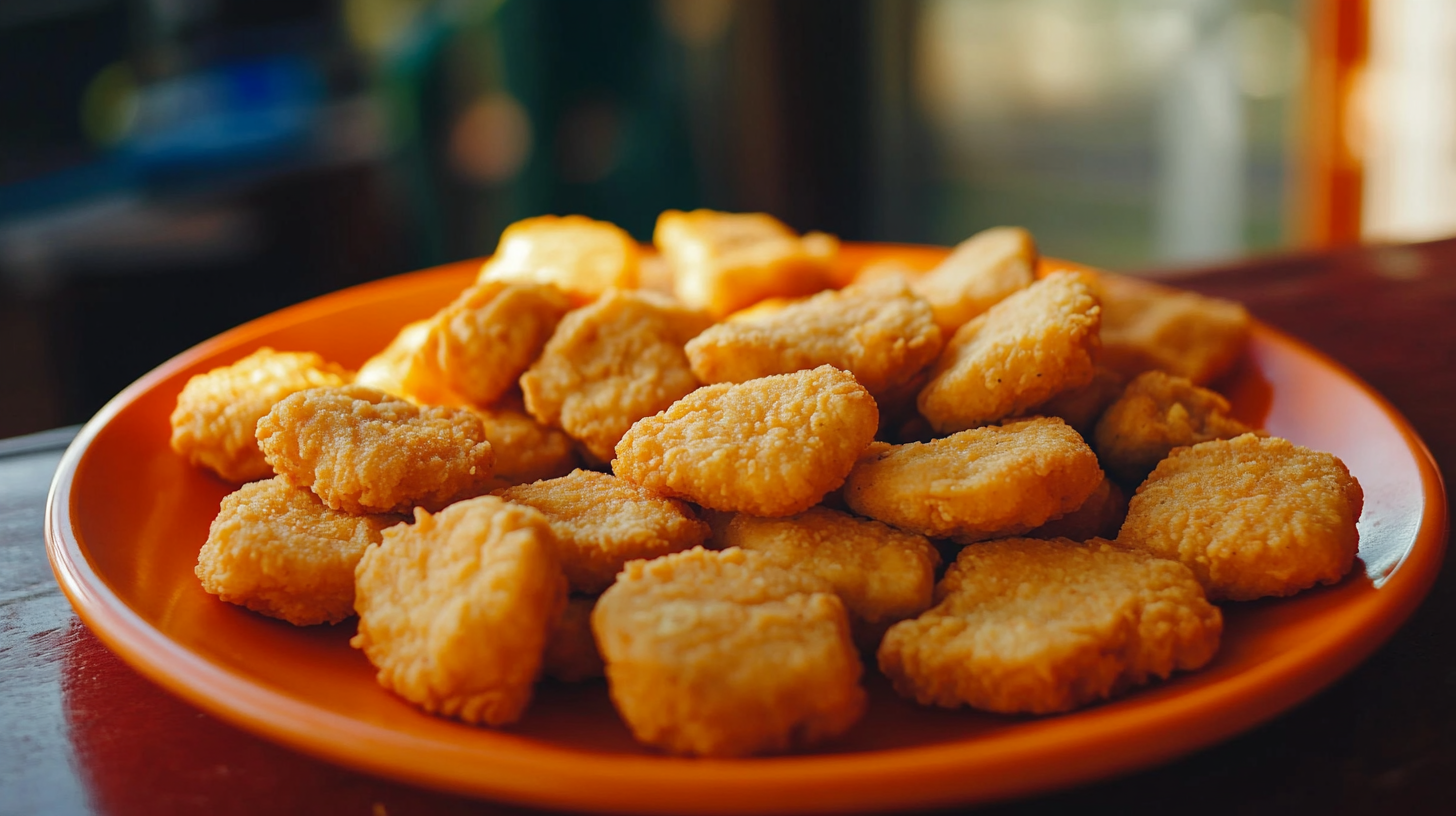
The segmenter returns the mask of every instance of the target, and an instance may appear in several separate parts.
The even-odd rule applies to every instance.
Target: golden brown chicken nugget
[[[522,410],[518,400],[508,398],[487,409],[473,410],[482,422],[486,439],[490,444],[495,458],[490,488],[492,490],[563,476],[578,467],[578,459],[572,439],[559,430],[542,425]]]
[[[612,288],[630,289],[638,285],[639,261],[637,244],[628,233],[613,224],[577,215],[562,216],[545,215],[514,222],[502,233],[496,252],[483,266],[478,279],[480,283],[497,282],[552,285],[571,295],[579,302],[588,302]]]
[[[1105,274],[1096,277],[1096,292],[1102,304],[1101,362],[1129,379],[1146,370],[1160,370],[1187,378],[1197,385],[1206,385],[1229,370],[1245,350],[1253,323],[1245,307],[1235,302],[1184,291],[1124,276]]]
[[[915,292],[929,302],[938,324],[948,337],[960,327],[1010,295],[1033,284],[1038,257],[1036,245],[1030,233],[1021,227],[995,227],[980,232],[960,243],[945,260],[929,272],[916,278],[912,285]]]
[[[490,483],[494,456],[479,418],[467,410],[442,407],[422,407],[363,385],[329,389],[313,389],[295,394],[278,403],[258,424],[257,437],[270,465],[290,484],[311,488],[328,507],[353,513],[404,512],[418,505],[432,510],[483,492]]]
[[[779,220],[763,213],[727,213],[701,209],[686,213],[674,210],[665,211],[658,218],[653,241],[673,271],[675,295],[680,302],[720,318],[769,297],[790,297],[813,294],[832,285],[831,264],[838,252],[838,241],[831,236],[813,232],[801,238]]]
[[[860,460],[845,482],[844,497],[852,511],[928,537],[953,537],[962,542],[1022,533],[1079,508],[1104,478],[1093,452],[1076,432],[1056,418],[1037,418],[966,431],[936,441],[893,446],[876,458]]]
[[[524,713],[541,666],[548,636],[566,604],[566,583],[557,560],[555,539],[545,518],[536,511],[489,495],[456,503],[435,515],[417,507],[414,524],[386,529],[381,544],[367,549],[357,568],[355,605],[359,615],[358,633],[351,641],[375,666],[379,684],[430,712],[495,726],[513,722]]]
[[[591,628],[591,614],[596,602],[596,597],[571,596],[548,636],[543,658],[542,673],[546,676],[568,683],[575,683],[604,676],[604,665]]]
[[[437,356],[423,351],[428,343],[433,347],[432,337],[437,333],[437,315],[427,319],[413,322],[403,327],[387,347],[367,360],[354,379],[354,384],[373,388],[418,404],[435,405],[466,406],[470,404],[465,398],[450,391],[444,381],[444,376],[437,363]]]
[[[515,284],[488,280],[468,288],[437,315],[431,335],[421,350],[422,354],[433,355],[446,387],[476,406],[489,406],[499,399],[540,355],[562,317],[569,311],[571,303],[555,286],[536,284]]]
[[[737,385],[721,384],[700,388],[658,414],[639,421],[621,438],[612,466],[616,475],[663,494],[688,499],[707,508],[764,516],[786,516],[807,510],[840,485],[875,434],[879,416],[873,398],[850,374],[828,365],[813,370],[761,378]]]
[[[1173,448],[1216,439],[1228,439],[1253,430],[1230,416],[1231,407],[1227,400],[1215,392],[1194,385],[1190,380],[1157,371],[1149,371],[1137,376],[1101,417],[1095,428],[1093,440],[1103,468],[1132,486],[1140,483]]]
[[[1077,509],[1027,532],[1024,537],[1041,539],[1064,538],[1080,542],[1096,538],[1114,538],[1126,517],[1129,501],[1126,493],[1114,480],[1104,477],[1088,498]]]
[[[963,705],[994,712],[1043,714],[1066,711],[1178,671],[1201,668],[1216,654],[1222,629],[1221,612],[1207,601],[1201,587],[1189,570],[1178,563],[1119,549],[1099,540],[1082,545],[1066,540],[1006,539],[965,546],[936,589],[937,605],[920,617],[894,625],[885,636],[878,653],[879,666],[901,694],[922,704],[954,708]]]
[[[787,518],[766,519],[740,514],[733,517],[716,541],[719,546],[739,548],[763,554],[769,563],[787,569],[805,570],[826,580],[845,605],[851,617],[856,641],[873,648],[890,624],[919,614],[930,607],[940,555],[925,537],[823,507],[816,507]]]
[[[205,591],[226,601],[299,626],[338,622],[354,614],[354,568],[368,545],[380,543],[382,530],[405,520],[403,516],[387,515],[356,516],[328,508],[309,489],[290,486],[279,477],[247,484],[222,500],[220,512],[211,525],[207,541],[200,550],[195,572]]]
[[[190,378],[180,394],[171,418],[171,448],[194,464],[209,468],[228,481],[239,483],[273,476],[273,472],[254,437],[257,423],[278,401],[293,393],[310,388],[342,386],[350,381],[351,373],[311,352],[278,352],[265,346],[228,366],[220,367]]]
[[[612,475],[578,469],[567,476],[506,489],[495,494],[508,500],[534,507],[546,516],[561,547],[562,567],[574,592],[596,594],[609,587],[628,560],[649,559],[701,545],[712,535],[707,524],[697,519],[685,502],[665,497]]]
[[[936,430],[944,433],[976,427],[1004,417],[1017,415],[1061,392],[1088,384],[1094,376],[1093,356],[1098,344],[1099,306],[1088,285],[1076,274],[1057,272],[1006,298],[982,315],[960,327],[930,373],[930,381],[918,397],[918,408]]]
[[[867,698],[858,681],[863,669],[851,640],[844,605],[822,580],[806,572],[785,570],[768,564],[764,556],[735,549],[718,552],[698,548],[649,561],[631,561],[617,582],[598,600],[591,623],[605,663],[611,698],[638,741],[675,753],[714,756],[738,756],[812,745],[842,734],[860,718]]]
[[[1092,380],[1086,385],[1061,392],[1045,402],[1028,410],[1028,415],[1055,416],[1061,418],[1090,441],[1096,424],[1108,406],[1121,396],[1126,386],[1126,379],[1116,372],[1099,364],[1095,366]]]
[[[1350,570],[1358,547],[1357,523],[1364,503],[1361,487],[1338,457],[1298,446],[1284,439],[1246,434],[1230,440],[1215,440],[1176,450],[1157,466],[1131,499],[1128,515],[1116,543],[1184,563],[1195,573],[1213,599],[1241,600],[1291,595],[1318,583],[1335,584]]]
[[[761,377],[810,369],[827,364],[849,371],[873,395],[878,397],[903,386],[936,358],[943,342],[928,305],[910,291],[902,280],[890,279],[820,293],[753,319],[736,319],[712,326],[685,345],[694,373],[702,383],[743,382]]]
[[[655,293],[611,290],[593,304],[569,313],[560,323],[541,356],[520,379],[527,410],[541,423],[563,429],[600,462],[610,461],[616,444],[635,421],[664,409],[699,386],[682,346],[709,325],[709,318]]]

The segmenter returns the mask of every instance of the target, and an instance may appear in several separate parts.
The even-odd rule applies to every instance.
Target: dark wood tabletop
[[[355,773],[300,755],[238,730],[170,696],[120,661],[79,621],[51,575],[42,540],[44,504],[51,477],[74,428],[0,442],[0,813],[7,814],[388,814],[525,813],[524,809],[453,797]],[[1456,571],[1448,561],[1423,605],[1387,643],[1359,667],[1303,704],[1236,738],[1151,770],[1036,798],[994,805],[981,812],[1011,814],[1117,811],[1124,814],[1445,814],[1456,812]],[[1427,443],[1449,484],[1456,447],[1456,240],[1257,259],[1176,277],[1176,285],[1243,301],[1262,320],[1305,340],[1341,362],[1380,391],[1405,415]]]

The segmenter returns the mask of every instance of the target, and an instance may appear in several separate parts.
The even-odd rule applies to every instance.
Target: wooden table
[[[79,621],[51,577],[44,551],[42,520],[47,485],[74,428],[0,443],[0,814],[250,814],[263,813],[434,814],[527,812],[519,809],[443,795],[350,772],[300,755],[236,730],[170,696],[123,664]],[[983,810],[1008,814],[1117,810],[1126,814],[1398,814],[1456,813],[1456,568],[1447,563],[1425,603],[1402,629],[1367,662],[1303,705],[1238,738],[1148,772]],[[1456,240],[1424,244],[1261,259],[1177,278],[1175,284],[1245,302],[1259,318],[1312,343],[1365,378],[1406,415],[1431,448],[1448,483],[1456,445]]]

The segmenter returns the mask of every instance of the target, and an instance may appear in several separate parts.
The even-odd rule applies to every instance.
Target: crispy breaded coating
[[[1114,538],[1126,517],[1129,501],[1126,493],[1114,480],[1104,477],[1088,498],[1077,509],[1027,532],[1024,537],[1043,539],[1064,538],[1079,542],[1087,541],[1093,538]]]
[[[943,342],[928,305],[913,294],[903,280],[889,279],[820,293],[802,301],[786,305],[754,319],[737,319],[710,327],[685,345],[696,378],[704,383],[741,382],[766,376],[810,369],[826,364],[849,371],[876,398],[902,386],[937,358]]]
[[[542,674],[570,684],[604,676],[604,665],[591,628],[591,614],[596,602],[596,597],[571,596],[548,635],[542,665]]]
[[[1184,563],[1196,574],[1212,599],[1242,600],[1291,595],[1318,583],[1335,584],[1349,571],[1358,548],[1357,522],[1363,508],[1363,491],[1338,457],[1299,446],[1280,438],[1246,434],[1230,440],[1216,440],[1174,450],[1136,491],[1116,543]]]
[[[914,291],[931,304],[936,321],[947,336],[952,335],[959,327],[1010,295],[1032,285],[1039,254],[1031,234],[1021,227],[995,227],[982,231],[960,243],[942,263],[913,282]]]
[[[540,355],[562,317],[569,311],[571,303],[555,286],[539,284],[512,284],[488,280],[468,288],[437,315],[432,331],[420,353],[434,356],[446,387],[476,406],[486,407],[498,400]]]
[[[415,523],[386,529],[382,543],[366,551],[356,570],[356,606],[359,615],[358,634],[350,641],[376,666],[378,683],[428,711],[478,724],[501,725],[519,720],[530,699],[548,638],[566,603],[566,585],[556,557],[556,546],[547,521],[536,511],[489,495],[456,503],[435,515],[417,507]]]
[[[577,215],[558,216],[545,215],[514,222],[502,233],[495,255],[483,264],[478,283],[497,282],[551,285],[571,295],[579,302],[588,302],[612,288],[632,289],[638,285],[639,255],[637,244],[628,233],[613,224]]]
[[[1207,601],[1197,580],[1182,564],[1116,548],[1103,540],[1080,545],[1062,538],[1049,541],[1015,538],[964,547],[936,589],[937,606],[918,618],[894,625],[885,636],[878,653],[879,668],[891,679],[897,692],[922,704],[953,708],[965,705],[992,712],[1045,714],[1065,711],[1109,697],[1153,679],[1204,666],[1216,654],[1222,630],[1221,612]]]
[[[635,423],[617,446],[613,469],[618,476],[663,494],[688,499],[707,508],[763,516],[787,516],[807,510],[840,485],[875,434],[879,416],[872,396],[849,374],[828,365],[811,370],[762,378],[736,385],[722,384],[700,388],[658,414]]]
[[[1227,372],[1244,352],[1253,323],[1245,307],[1235,302],[1193,293],[1123,276],[1106,274],[1096,277],[1096,292],[1102,304],[1102,363],[1130,379],[1143,371],[1156,369],[1187,378],[1197,385],[1205,385]]]
[[[701,209],[686,213],[670,209],[660,214],[654,233],[654,243],[673,271],[675,295],[680,302],[720,318],[769,297],[792,297],[812,294],[833,285],[830,266],[838,251],[838,241],[831,236],[813,232],[801,238],[780,221],[764,213],[727,213]]]
[[[474,409],[482,423],[486,440],[490,443],[495,459],[489,489],[493,490],[562,476],[577,468],[578,458],[572,440],[560,430],[542,425],[522,410],[518,399],[507,399],[488,409]]]
[[[639,741],[674,753],[726,757],[778,751],[815,744],[842,734],[861,717],[867,697],[858,682],[862,669],[851,639],[844,606],[822,580],[806,572],[785,570],[769,565],[763,555],[733,549],[717,552],[698,548],[649,561],[630,561],[620,579],[598,600],[591,622],[605,663],[610,692],[617,709]]]
[[[707,524],[697,519],[686,503],[660,495],[612,475],[578,469],[567,476],[506,489],[495,494],[510,501],[534,507],[547,517],[559,543],[562,566],[573,592],[596,594],[609,587],[628,560],[650,559],[703,544],[712,534]]]
[[[1227,400],[1215,392],[1194,385],[1190,380],[1157,371],[1149,371],[1137,376],[1102,416],[1096,426],[1093,441],[1103,467],[1110,473],[1131,485],[1139,484],[1173,448],[1216,439],[1228,439],[1254,430],[1230,416],[1231,407]]]
[[[964,542],[1022,533],[1079,508],[1104,478],[1093,452],[1075,431],[1057,418],[1037,418],[965,431],[934,441],[893,446],[876,458],[860,460],[845,482],[844,498],[852,511],[928,537],[952,537]]]
[[[664,409],[699,386],[682,346],[710,324],[707,317],[655,293],[611,290],[589,306],[570,312],[560,323],[540,357],[520,379],[527,410],[541,423],[563,429],[600,462],[610,461],[617,443],[634,422]]]
[[[1092,380],[1086,385],[1061,392],[1045,402],[1028,410],[1029,415],[1055,416],[1061,418],[1090,441],[1097,422],[1105,411],[1125,390],[1126,380],[1118,373],[1100,365],[1095,365]]]
[[[354,380],[354,384],[373,388],[421,405],[467,406],[470,402],[445,386],[444,376],[437,363],[437,355],[424,351],[428,343],[432,349],[436,346],[432,338],[438,331],[438,315],[405,325],[386,348],[368,359],[360,369]]]
[[[311,352],[278,352],[266,346],[231,364],[191,377],[180,394],[171,417],[171,448],[194,464],[209,468],[228,481],[239,483],[273,476],[273,472],[259,447],[254,434],[257,423],[276,403],[288,395],[309,388],[341,386],[351,381],[351,373]]]
[[[368,545],[380,543],[382,530],[404,520],[404,516],[386,515],[355,516],[328,508],[309,489],[290,486],[279,477],[247,484],[222,500],[219,514],[213,521],[194,570],[205,591],[229,602],[299,626],[338,622],[354,614],[354,568]]]
[[[890,624],[919,614],[930,607],[940,555],[925,537],[823,507],[816,507],[788,518],[766,519],[741,514],[735,515],[715,541],[719,546],[739,548],[763,554],[769,563],[787,569],[805,570],[827,581],[849,611],[856,642],[873,648]]]
[[[1006,298],[982,315],[963,325],[949,342],[918,399],[918,408],[936,430],[944,433],[977,427],[1004,417],[1017,415],[1061,392],[1088,384],[1093,379],[1093,356],[1098,344],[1099,307],[1090,289],[1078,275],[1057,272]]]
[[[363,385],[329,389],[315,389],[299,392],[278,403],[257,425],[257,439],[269,463],[289,484],[311,488],[328,507],[353,513],[404,512],[418,505],[432,510],[483,492],[490,482],[494,457],[479,418],[467,410],[442,407],[422,407]]]

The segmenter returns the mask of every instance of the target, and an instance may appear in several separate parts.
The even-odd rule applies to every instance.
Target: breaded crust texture
[[[258,424],[258,441],[272,467],[292,485],[309,487],[330,507],[353,513],[401,512],[419,506],[435,510],[463,497],[479,495],[489,486],[494,457],[479,419],[468,410],[439,407],[421,407],[363,385],[302,391],[279,402]]]
[[[421,352],[432,357],[447,387],[470,403],[482,407],[491,405],[503,395],[538,357],[561,319],[570,309],[570,300],[552,285],[509,283],[488,280],[468,288],[436,316],[431,334]]]
[[[380,543],[382,530],[404,520],[401,516],[385,515],[355,516],[328,508],[309,489],[290,486],[279,477],[251,483],[224,498],[199,555],[195,571],[205,591],[231,603],[301,626],[338,622],[354,614],[354,569],[368,545]]]
[[[960,243],[945,260],[913,283],[913,289],[931,305],[937,322],[948,335],[954,333],[959,327],[1010,295],[1032,284],[1038,258],[1037,248],[1030,233],[1021,227],[995,227],[980,232]]]
[[[1298,446],[1284,439],[1247,434],[1230,440],[1216,440],[1178,449],[1162,461],[1134,495],[1117,543],[1181,562],[1194,571],[1212,599],[1249,600],[1267,596],[1288,596],[1319,583],[1334,584],[1349,571],[1358,548],[1357,522],[1363,508],[1363,491],[1338,457]]]
[[[590,306],[573,311],[561,321],[540,357],[520,379],[527,411],[541,423],[563,429],[600,462],[610,461],[616,444],[635,421],[659,412],[699,386],[682,346],[710,324],[707,316],[679,305],[664,296],[649,292],[610,290]]]
[[[701,545],[712,535],[707,524],[697,519],[686,503],[660,495],[612,475],[578,469],[567,476],[503,490],[496,494],[510,501],[534,507],[546,516],[561,546],[560,557],[572,591],[595,595],[608,587],[628,560],[649,559]]]
[[[965,546],[936,589],[937,605],[921,617],[892,626],[877,653],[879,665],[900,694],[924,704],[951,708],[967,705],[992,712],[1044,714],[1070,710],[1177,671],[1201,668],[1216,654],[1222,629],[1221,612],[1206,601],[1201,587],[1189,570],[1178,563],[1116,548],[1101,540],[1082,545],[1066,540],[1006,539]]]
[[[274,475],[255,439],[256,424],[276,402],[295,392],[311,388],[344,386],[353,375],[312,352],[278,352],[265,346],[233,364],[192,377],[181,392],[171,418],[171,448],[195,465],[203,465],[234,484],[269,477]]]
[[[1161,370],[1191,380],[1194,384],[1205,385],[1228,371],[1242,354],[1251,332],[1252,320],[1242,304],[1118,275],[1101,275],[1096,278],[1096,293],[1102,304],[1102,363],[1129,379],[1146,370]]]
[[[387,529],[379,546],[368,549],[357,567],[355,604],[359,614],[358,634],[350,641],[374,664],[380,684],[429,712],[455,717],[470,723],[500,725],[516,721],[528,705],[549,634],[566,602],[566,585],[556,558],[554,539],[545,518],[532,509],[486,495],[455,504],[436,515],[417,508],[415,523]]]
[[[763,516],[787,516],[806,510],[840,485],[875,434],[879,415],[873,397],[849,374],[828,365],[813,370],[762,378],[736,385],[721,384],[700,388],[657,415],[638,421],[617,445],[613,469],[618,476],[663,494],[688,499],[711,509]]]
[[[650,561],[631,561],[620,579],[600,598],[592,615],[592,626],[605,663],[610,692],[617,709],[639,741],[674,753],[709,756],[740,756],[812,745],[842,734],[861,717],[867,697],[858,682],[862,669],[851,640],[844,606],[824,582],[808,573],[773,568],[759,554],[733,549],[717,552],[697,548]]]
[[[936,430],[943,433],[972,428],[1009,416],[1015,416],[1065,390],[1088,385],[1094,376],[1093,355],[1097,348],[1100,310],[1092,291],[1080,275],[1058,271],[1012,295],[958,329],[931,372],[930,381],[918,396],[918,408]]]
[[[514,222],[502,233],[495,255],[483,265],[478,279],[480,283],[497,282],[550,284],[571,295],[580,302],[586,302],[613,288],[629,289],[638,285],[639,254],[636,242],[623,230],[610,222],[598,221],[579,215],[556,216],[545,215]]]
[[[810,369],[826,364],[849,371],[876,399],[906,383],[938,356],[943,341],[928,304],[911,293],[902,279],[892,278],[825,292],[774,310],[756,319],[735,319],[711,327],[685,345],[695,376],[704,383],[741,382],[765,376]]]
[[[862,459],[845,481],[845,502],[855,512],[922,535],[969,541],[1019,534],[1079,508],[1104,478],[1093,452],[1076,432],[1057,418],[1038,418],[965,431],[938,440],[889,447],[878,456]]]
[[[1130,485],[1139,484],[1155,466],[1175,448],[1215,439],[1228,439],[1253,430],[1232,417],[1229,402],[1216,392],[1196,386],[1189,379],[1149,370],[1135,378],[1105,412],[1096,425],[1093,440],[1103,468]]]
[[[562,476],[577,468],[578,458],[572,440],[560,430],[543,425],[521,410],[517,401],[514,405],[499,404],[489,409],[479,409],[475,412],[482,422],[486,439],[491,445],[495,459],[490,487],[496,489]]]

